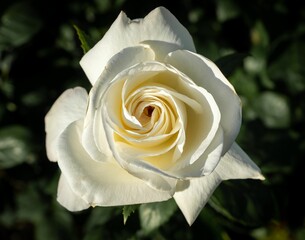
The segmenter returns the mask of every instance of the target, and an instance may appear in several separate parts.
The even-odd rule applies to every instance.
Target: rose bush
[[[58,200],[63,206],[72,211],[78,211],[93,206],[112,206],[164,201],[173,197],[190,225],[192,224],[217,186],[223,180],[241,178],[263,179],[259,169],[235,142],[241,123],[241,102],[234,89],[214,63],[197,53],[189,33],[167,9],[161,7],[154,10],[143,19],[130,20],[125,14],[121,13],[101,40],[82,58],[80,63],[92,85],[89,95],[84,88],[78,87],[65,91],[54,104],[45,118],[47,155],[51,161],[58,162],[61,172],[58,189]]]

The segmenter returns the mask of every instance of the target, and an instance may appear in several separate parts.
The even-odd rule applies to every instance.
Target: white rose
[[[72,211],[77,211],[93,206],[110,206],[136,204],[168,200],[173,197],[189,224],[193,223],[215,189],[222,180],[241,178],[263,179],[259,169],[235,142],[241,123],[241,103],[233,87],[223,75],[214,63],[197,53],[189,33],[167,9],[161,7],[154,10],[143,19],[130,20],[124,13],[120,14],[106,34],[81,60],[81,65],[93,86],[88,95],[85,89],[79,87],[65,91],[57,100],[45,118],[46,130],[46,146],[48,158],[52,161],[58,162],[61,172],[58,189],[58,200],[63,206]]]

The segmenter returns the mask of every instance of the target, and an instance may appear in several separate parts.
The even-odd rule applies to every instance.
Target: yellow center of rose
[[[177,165],[177,161],[181,159],[182,154],[187,154],[197,147],[209,130],[209,109],[206,101],[192,83],[174,72],[162,69],[162,71],[142,71],[136,72],[132,71],[127,75],[118,80],[108,89],[106,110],[109,117],[109,123],[113,131],[113,138],[117,151],[124,161],[131,162],[139,160],[144,161],[157,168],[165,170]],[[156,63],[147,63],[152,69],[161,67]],[[193,136],[187,143],[187,133]],[[189,119],[193,123],[191,127],[188,123]],[[195,99],[189,94],[194,92]],[[192,145],[191,141],[197,143]],[[187,151],[184,151],[187,145]],[[206,121],[203,121],[203,116]]]
[[[153,110],[154,112],[154,107],[152,106],[147,106],[149,107],[145,107],[143,113],[144,114],[148,117],[151,117]]]

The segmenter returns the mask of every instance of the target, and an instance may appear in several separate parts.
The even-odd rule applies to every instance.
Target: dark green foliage
[[[10,48],[18,47],[25,43],[29,41],[34,34],[38,32],[42,25],[42,24],[37,17],[33,11],[29,4],[21,3],[16,3],[11,5],[5,12],[1,17],[0,34],[0,51]]]
[[[31,143],[31,134],[27,128],[20,126],[17,125],[13,126],[8,126],[0,130],[0,169],[10,168],[18,165],[24,162],[31,162],[35,160],[33,155],[31,154],[32,150]]]
[[[305,236],[305,199],[303,195],[305,179],[305,28],[305,1],[263,0],[243,1],[234,0],[204,1],[189,0],[169,1],[105,0],[67,1],[11,0],[0,2],[0,196],[0,239],[87,239],[153,239],[278,240],[303,240]],[[59,172],[58,165],[47,160],[45,149],[44,117],[57,97],[68,87],[81,86],[90,89],[90,84],[78,63],[81,57],[102,37],[122,9],[131,18],[142,17],[159,4],[167,7],[192,34],[198,52],[216,62],[241,97],[243,108],[243,123],[237,141],[242,147],[261,168],[266,178],[264,182],[248,180],[223,182],[215,192],[210,201],[190,228],[173,201],[148,204],[137,207],[94,208],[78,213],[68,212],[56,202],[56,195]],[[123,222],[122,210],[125,218]]]
[[[72,26],[75,28],[75,29],[77,33],[79,39],[81,43],[81,46],[83,50],[84,54],[90,50],[93,46],[93,44],[90,38],[80,29],[75,25]]]
[[[124,224],[126,224],[127,221],[130,215],[136,211],[136,209],[140,206],[136,205],[127,205],[123,207],[123,213],[122,211]]]
[[[139,210],[139,214],[141,226],[145,235],[165,224],[175,212],[177,208],[177,206],[174,201],[175,200],[169,200],[169,201],[144,204],[141,205]]]

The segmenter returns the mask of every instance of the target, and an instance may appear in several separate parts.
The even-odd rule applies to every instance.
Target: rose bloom
[[[89,51],[83,56],[80,63],[92,86],[88,94],[84,88],[78,87],[66,90],[57,100],[45,117],[47,157],[58,164],[61,171],[57,198],[60,204],[71,211],[78,211],[93,206],[113,206],[165,201],[173,197],[189,224],[193,223],[215,189],[223,179],[263,179],[259,169],[235,142],[241,123],[241,102],[234,89],[215,64],[196,52],[192,38],[189,33],[167,9],[159,6],[142,19],[130,20],[122,11],[103,38]]]

